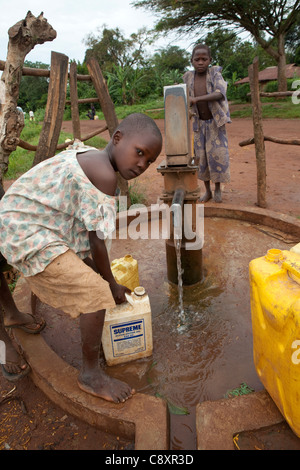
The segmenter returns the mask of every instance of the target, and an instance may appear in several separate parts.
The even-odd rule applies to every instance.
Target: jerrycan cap
[[[284,259],[282,251],[278,249],[270,249],[269,251],[268,249],[266,256],[265,256],[268,261],[275,262],[275,263],[280,261]]]
[[[140,286],[136,287],[134,290],[134,294],[137,296],[143,296],[146,292],[144,287]]]

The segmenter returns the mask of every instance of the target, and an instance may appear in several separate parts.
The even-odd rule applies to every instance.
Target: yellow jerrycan
[[[270,249],[265,256],[251,261],[249,265],[251,300],[251,310],[253,334],[253,351],[255,368],[261,381],[291,428],[298,437],[300,437],[300,253],[284,250]]]
[[[117,283],[123,285],[127,287],[132,291],[139,285],[138,262],[130,255],[128,254],[121,258],[116,259],[111,262],[111,269],[114,277]]]
[[[126,294],[127,302],[118,305],[114,308],[108,309],[106,311],[102,337],[102,345],[106,361],[109,366],[127,362],[152,355],[153,349],[151,308],[149,298],[145,290],[142,286],[137,286],[130,295]]]

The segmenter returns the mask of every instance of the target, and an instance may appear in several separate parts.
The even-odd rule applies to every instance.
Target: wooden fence
[[[268,93],[260,92],[259,87],[258,73],[259,71],[259,63],[258,58],[255,58],[253,62],[248,68],[251,94],[252,110],[253,121],[254,137],[243,141],[239,143],[240,146],[244,146],[252,144],[255,144],[257,173],[257,205],[262,208],[266,208],[266,168],[265,141],[269,141],[280,144],[296,145],[300,145],[300,139],[281,139],[264,135],[263,128],[262,107],[260,97],[263,96],[273,97],[292,96],[293,92],[280,92]]]

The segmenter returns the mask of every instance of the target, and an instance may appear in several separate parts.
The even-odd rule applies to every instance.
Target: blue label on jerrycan
[[[125,355],[129,355],[144,351],[146,350],[145,330],[144,319],[140,319],[140,320],[123,323],[120,324],[110,325],[110,332],[113,355],[113,357],[119,357]]]

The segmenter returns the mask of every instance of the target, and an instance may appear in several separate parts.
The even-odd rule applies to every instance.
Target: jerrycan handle
[[[126,293],[125,294],[126,299],[132,306],[134,305],[134,301],[131,295],[130,295]]]
[[[291,274],[296,277],[295,281],[299,283],[300,283],[300,265],[296,263],[290,263],[285,261],[282,263],[282,267],[288,271]]]

